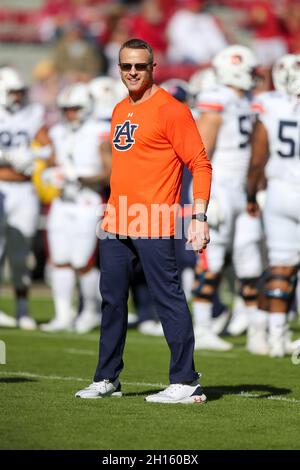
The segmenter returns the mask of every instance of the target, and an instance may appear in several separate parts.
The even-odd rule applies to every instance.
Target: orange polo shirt
[[[127,236],[153,237],[174,235],[175,227],[175,221],[173,214],[179,204],[182,182],[183,167],[185,163],[193,175],[193,188],[194,198],[209,199],[211,180],[211,166],[196,125],[189,108],[174,98],[164,90],[160,88],[149,99],[136,105],[131,104],[128,97],[119,103],[114,109],[111,126],[112,154],[111,194],[109,199],[102,226],[105,231]]]

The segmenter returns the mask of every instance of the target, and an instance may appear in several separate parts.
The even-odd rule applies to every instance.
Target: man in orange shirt
[[[127,306],[129,283],[129,273],[138,258],[141,262],[147,282],[158,312],[171,353],[170,368],[170,385],[164,391],[146,397],[146,401],[164,403],[204,403],[206,399],[198,382],[199,374],[195,371],[193,358],[194,336],[191,317],[183,291],[180,286],[174,251],[175,217],[181,191],[183,167],[187,165],[193,175],[194,193],[193,218],[188,229],[188,242],[195,251],[202,251],[209,241],[209,232],[205,214],[209,198],[211,179],[211,166],[195,123],[189,109],[153,82],[153,70],[155,65],[151,46],[141,39],[130,39],[120,48],[119,65],[121,77],[129,92],[128,96],[115,107],[112,118],[111,135],[113,150],[111,192],[100,235],[100,263],[101,275],[100,288],[103,300],[99,360],[93,384],[75,394],[81,398],[98,398],[122,395],[119,375],[123,367],[122,355],[125,343],[127,324]]]

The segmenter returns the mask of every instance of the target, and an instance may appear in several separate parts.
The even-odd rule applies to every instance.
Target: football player
[[[13,68],[4,67],[0,69],[0,84],[5,95],[5,99],[0,106],[0,204],[1,208],[0,237],[0,271],[3,266],[6,255],[9,261],[16,300],[16,322],[1,313],[0,318],[0,326],[12,326],[16,325],[23,329],[31,330],[36,328],[36,324],[29,314],[28,303],[28,294],[31,281],[28,265],[28,257],[31,247],[33,237],[36,231],[39,211],[39,203],[31,179],[34,157],[31,151],[31,142],[43,123],[44,110],[39,104],[29,104],[27,100],[27,88],[23,80]]]
[[[211,242],[206,249],[207,263],[207,270],[196,276],[198,283],[194,291],[195,296],[193,307],[195,325],[196,349],[228,350],[232,349],[232,344],[223,340],[212,331],[211,324],[212,300],[220,281],[227,251],[232,250],[233,265],[241,286],[241,295],[244,299],[248,317],[257,311],[258,280],[262,273],[262,263],[260,251],[257,245],[257,223],[256,219],[247,233],[235,237],[237,227],[243,224],[246,208],[246,196],[245,187],[247,171],[250,158],[250,137],[252,129],[253,114],[251,109],[249,94],[256,83],[255,74],[257,60],[249,48],[237,44],[226,48],[214,58],[213,64],[219,85],[200,94],[198,98],[200,111],[198,125],[208,153],[212,157],[213,173],[212,193],[207,216],[211,232]]]
[[[90,81],[88,85],[90,93],[94,101],[93,112],[94,119],[102,121],[104,120],[110,122],[113,109],[119,100],[124,97],[119,97],[119,93],[117,87],[117,80],[111,77],[107,76],[102,76],[94,78]],[[126,90],[124,86],[124,93],[126,93]]]
[[[300,177],[300,142],[299,138],[300,120],[300,56],[287,55],[280,59],[274,66],[273,78],[276,91],[260,95],[257,99],[256,107],[259,112],[253,135],[253,147],[248,179],[248,210],[250,214],[256,215],[257,211],[256,195],[258,183],[263,170],[267,179],[267,187],[266,200],[263,212],[269,263],[269,269],[265,283],[264,295],[260,304],[262,316],[268,309],[268,340],[269,356],[274,357],[281,357],[293,351],[293,346],[288,336],[287,313],[296,288],[297,275],[300,258],[300,193],[299,189]]]
[[[43,181],[60,189],[60,194],[52,201],[47,223],[50,256],[53,266],[51,277],[51,284],[55,308],[55,318],[48,323],[41,326],[42,330],[48,332],[67,330],[73,327],[74,319],[72,307],[72,296],[78,274],[83,304],[83,310],[75,322],[75,332],[84,333],[100,324],[98,291],[99,271],[95,267],[96,227],[100,214],[102,200],[101,189],[108,184],[111,170],[111,148],[108,140],[110,128],[107,122],[97,122],[92,116],[92,101],[87,85],[78,83],[63,90],[58,97],[58,105],[63,114],[63,121],[50,129],[48,134],[53,150],[53,155],[50,159],[48,167],[42,174]],[[45,141],[45,135],[38,135],[36,139]]]

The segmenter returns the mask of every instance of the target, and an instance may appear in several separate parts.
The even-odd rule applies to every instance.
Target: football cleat
[[[121,389],[121,385],[118,379],[113,382],[107,379],[105,379],[99,382],[94,382],[87,387],[79,391],[75,395],[75,397],[86,399],[92,399],[110,397],[108,396],[117,397],[121,397],[122,395]]]
[[[269,356],[273,358],[281,358],[285,356],[285,352],[284,339],[270,337],[269,340]]]
[[[195,331],[195,350],[204,350],[223,351],[227,351],[232,350],[233,346],[230,342],[225,341],[211,331],[210,329],[202,327],[197,327]]]
[[[141,333],[145,335],[153,336],[157,336],[161,337],[165,335],[164,334],[161,323],[153,320],[149,320],[141,322],[136,329]]]
[[[249,319],[244,307],[245,305],[243,299],[239,297],[235,297],[234,305],[233,314],[228,326],[227,327],[227,332],[232,336],[238,336],[246,332],[249,323]]]
[[[50,323],[41,324],[40,327],[41,331],[50,333],[54,332],[67,331],[71,331],[72,329],[72,322],[66,321],[61,321],[55,318],[54,319],[49,322]]]
[[[230,313],[228,310],[224,310],[221,314],[216,317],[213,317],[211,320],[211,329],[214,334],[218,335],[222,333],[226,326],[228,322],[230,317]]]
[[[17,322],[19,328],[23,330],[32,331],[37,329],[37,325],[35,320],[32,317],[28,316],[23,316],[19,318]]]
[[[136,326],[138,322],[138,316],[137,314],[132,312],[128,312],[128,327],[131,328],[136,327]]]
[[[247,331],[247,341],[246,348],[250,353],[260,355],[268,355],[269,350],[267,338],[267,333],[266,329],[262,328],[258,328],[254,325],[250,325]]]
[[[74,328],[75,332],[82,334],[87,333],[91,331],[100,325],[100,314],[97,312],[88,311],[84,311],[76,318]]]
[[[2,311],[0,311],[0,327],[9,328],[13,328],[17,326],[17,324],[16,319],[7,314]]]

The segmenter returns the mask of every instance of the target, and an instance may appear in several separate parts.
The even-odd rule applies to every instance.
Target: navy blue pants
[[[194,344],[194,336],[191,316],[188,307],[183,291],[180,285],[177,267],[175,258],[174,239],[136,239],[106,238],[100,241],[100,289],[102,297],[102,315],[99,358],[94,381],[99,381],[105,379],[115,380],[119,375],[123,367],[122,357],[126,338],[128,309],[127,304],[131,269],[139,259],[142,265],[152,298],[155,304],[171,354],[170,365],[170,383],[190,382],[197,379],[198,375],[195,371],[193,358]]]

